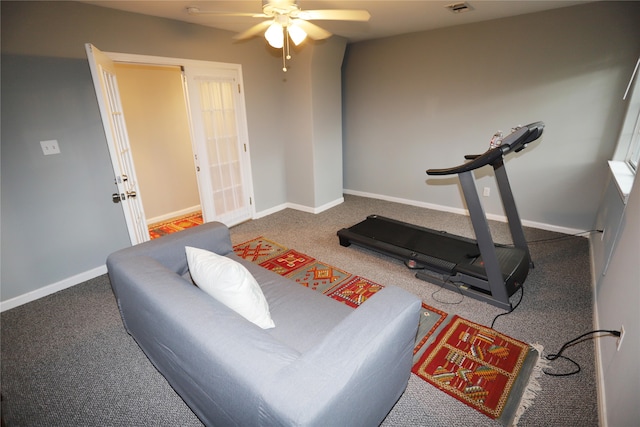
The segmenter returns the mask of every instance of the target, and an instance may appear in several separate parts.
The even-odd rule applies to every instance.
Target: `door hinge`
[[[241,93],[241,89],[240,84],[237,85],[238,89],[238,93],[240,94]]]
[[[244,151],[246,154],[247,151],[246,142],[245,144],[243,144]]]
[[[252,199],[250,196],[249,201],[249,205],[252,205]]]

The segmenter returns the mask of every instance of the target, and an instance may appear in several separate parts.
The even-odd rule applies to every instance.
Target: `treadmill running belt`
[[[439,232],[382,217],[370,216],[365,220],[349,228],[348,230],[359,235],[406,249],[410,251],[422,254],[456,264],[479,256],[479,250],[475,241],[467,241],[460,239],[451,239],[449,234],[445,232]]]

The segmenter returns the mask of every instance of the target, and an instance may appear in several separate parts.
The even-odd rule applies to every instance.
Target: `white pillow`
[[[252,322],[264,329],[272,328],[276,326],[270,316],[268,304],[260,287],[253,276],[243,265],[229,258],[205,250],[186,246],[185,249],[190,273],[194,283],[205,292]]]

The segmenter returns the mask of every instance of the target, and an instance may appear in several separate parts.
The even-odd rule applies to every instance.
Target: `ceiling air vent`
[[[458,3],[455,3],[447,5],[445,7],[454,13],[461,13],[473,10],[473,6],[472,8],[467,2],[462,2]]]

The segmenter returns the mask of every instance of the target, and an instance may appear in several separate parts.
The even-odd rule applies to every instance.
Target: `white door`
[[[252,218],[254,211],[252,200],[252,183],[244,100],[242,90],[241,71],[237,68],[227,68],[184,65],[196,163],[196,167],[204,218],[206,222],[215,220],[231,226]]]
[[[91,44],[86,44],[85,46],[97,97],[111,159],[116,177],[116,182],[118,193],[113,195],[115,201],[122,203],[127,227],[133,245],[146,241],[150,239],[143,208],[141,197],[138,193],[137,182],[124,116],[121,103],[113,61]]]

